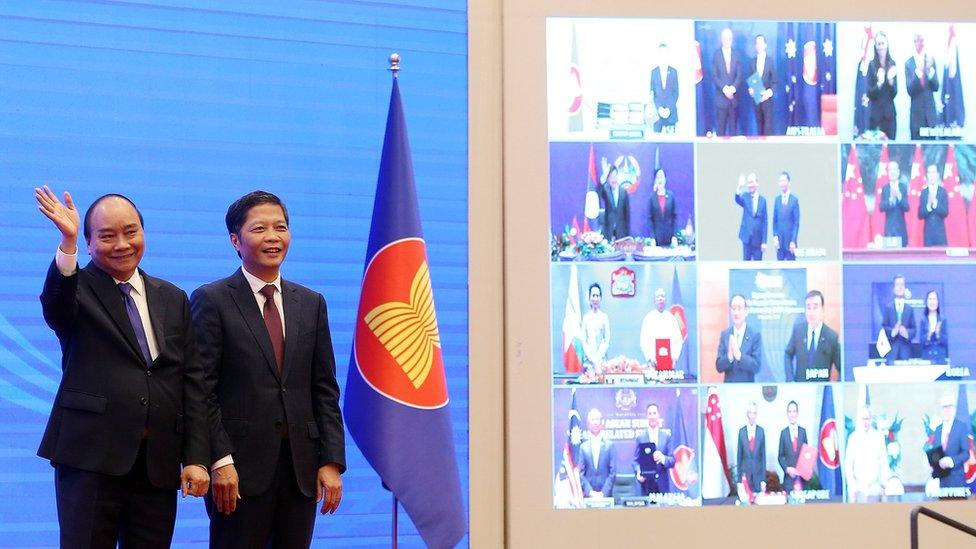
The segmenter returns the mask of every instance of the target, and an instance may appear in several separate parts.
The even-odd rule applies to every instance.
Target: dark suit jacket
[[[580,448],[581,460],[581,482],[584,495],[589,496],[591,491],[596,490],[602,492],[604,497],[612,497],[612,492],[615,479],[615,451],[612,443],[604,437],[601,437],[601,441],[599,457],[599,463],[594,463],[593,459],[590,439],[583,441]]]
[[[727,71],[721,47],[714,52],[712,60],[712,68],[713,82],[716,88],[715,99],[716,107],[720,109],[735,108],[737,100],[744,88],[742,88],[745,77],[743,73],[743,64],[737,51],[732,48],[731,55],[731,71]],[[733,85],[736,89],[736,94],[731,101],[722,92],[722,88],[727,85]]]
[[[900,335],[894,338],[891,337],[891,330],[898,321],[897,313],[894,302],[890,302],[885,308],[882,321],[882,326],[885,330],[892,348],[891,353],[895,353],[896,357],[910,358],[912,354],[911,341],[915,338],[916,330],[916,326],[914,310],[905,303],[902,316],[902,324],[907,330],[909,337],[905,338]]]
[[[921,348],[920,358],[930,360],[936,363],[945,363],[948,353],[948,339],[947,320],[944,316],[938,320],[941,322],[938,334],[934,334],[930,339],[929,334],[930,329],[928,315],[923,313],[919,324],[918,337]]]
[[[933,127],[939,124],[934,95],[939,89],[938,71],[929,79],[924,82],[916,75],[916,63],[914,57],[910,57],[905,63],[906,88],[911,98],[910,111],[910,126],[914,135],[920,127]]]
[[[716,367],[719,373],[725,373],[725,382],[753,382],[761,366],[762,344],[760,332],[754,329],[747,324],[741,345],[742,356],[740,360],[728,361],[728,339],[734,328],[730,327],[723,331],[720,337]]]
[[[655,240],[658,246],[670,246],[671,240],[677,232],[677,216],[675,199],[672,191],[666,190],[665,195],[663,212],[659,204],[657,192],[652,194],[648,204],[650,234]]]
[[[630,222],[629,193],[621,186],[618,187],[618,194],[616,206],[613,200],[613,192],[609,184],[603,183],[600,188],[604,209],[602,224],[602,232],[605,238],[611,241],[630,236]]]
[[[797,446],[797,450],[794,451],[788,426],[781,431],[779,440],[778,461],[783,471],[784,477],[784,486],[787,491],[793,490],[794,478],[786,473],[787,467],[795,467],[798,459],[799,449],[808,442],[806,431],[803,427],[798,426]]]
[[[918,212],[918,218],[924,220],[923,246],[945,246],[947,243],[947,238],[944,219],[948,216],[948,198],[946,190],[941,186],[937,188],[937,205],[935,209],[928,211],[926,206],[929,195],[929,188],[926,186],[921,193]]]
[[[800,219],[800,209],[798,199],[794,194],[790,193],[786,206],[782,206],[782,197],[778,194],[774,199],[773,234],[779,237],[781,250],[788,248],[790,242],[797,242]]]
[[[882,190],[880,208],[885,214],[885,219],[884,236],[899,236],[902,240],[902,246],[907,246],[908,242],[905,214],[909,209],[908,194],[908,188],[906,184],[899,182],[898,185],[901,197],[898,201],[892,202],[890,185],[885,185]]]
[[[822,325],[812,364],[809,363],[807,335],[808,337],[809,325],[805,320],[796,324],[785,349],[785,364],[786,380],[799,382],[812,381],[829,381],[829,369],[835,369],[839,374],[840,370],[840,347],[837,333],[825,324]],[[814,370],[828,369],[828,378],[816,377],[807,378],[807,372]]]
[[[159,353],[151,366],[147,367],[125,308],[123,297],[112,277],[92,263],[65,278],[51,262],[40,298],[45,320],[58,336],[62,352],[62,380],[37,454],[57,464],[109,475],[124,475],[133,468],[141,443],[144,429],[148,429],[146,462],[149,480],[155,486],[166,489],[179,489],[180,463],[209,466],[203,372],[196,358],[189,306],[185,293],[174,285],[139,271],[144,281],[150,318]]]
[[[657,484],[661,492],[668,492],[670,487],[667,469],[671,468],[675,465],[675,460],[671,443],[671,434],[670,430],[660,427],[658,435],[657,449],[663,453],[665,457],[664,464],[655,464],[655,469],[651,473],[649,479],[647,476],[645,484],[653,482]],[[645,444],[649,442],[648,434],[646,426],[641,429],[636,438],[636,443],[633,464],[636,474],[640,474],[640,467],[638,463],[640,444]]]
[[[945,455],[951,457],[953,461],[953,466],[948,475],[940,479],[940,486],[944,488],[949,487],[965,487],[965,462],[969,457],[969,445],[968,441],[969,427],[959,420],[954,420],[951,425],[945,450]],[[941,445],[943,427],[941,424],[935,429],[934,444]]]
[[[773,64],[773,60],[767,53],[766,56],[764,68],[761,77],[765,89],[773,89],[775,95],[776,78]],[[750,60],[749,67],[749,74],[744,76],[745,79],[757,73],[758,61],[758,57]],[[724,60],[723,62],[723,69],[724,67]]]
[[[320,294],[287,280],[281,280],[285,336],[283,373],[279,376],[271,341],[253,293],[242,271],[238,270],[233,276],[199,287],[191,296],[193,320],[198,336],[201,362],[206,373],[211,440],[211,463],[231,454],[240,477],[240,493],[244,497],[262,494],[273,480],[281,443],[289,444],[299,487],[306,496],[315,497],[317,469],[324,464],[336,463],[342,472],[345,468],[343,424],[338,404],[339,390],[335,376],[335,364],[324,298]],[[281,438],[287,425],[288,439]]]
[[[739,238],[745,245],[756,246],[767,242],[767,236],[768,218],[766,201],[764,197],[760,195],[758,199],[756,211],[752,212],[752,199],[749,193],[735,194],[735,203],[742,207],[742,213],[739,231]]]
[[[877,77],[878,68],[882,68],[876,57],[870,61],[866,74],[867,88],[866,94],[870,100],[869,129],[884,128],[888,126],[895,127],[894,122],[896,115],[894,103],[894,98],[897,94],[897,76],[890,85],[886,76],[879,84]],[[884,67],[886,71],[895,64],[888,58],[888,64]],[[896,135],[886,135],[889,140],[895,140]]]
[[[655,67],[651,72],[651,85],[650,87],[655,107],[665,107],[670,109],[671,115],[665,120],[667,124],[672,125],[677,122],[677,112],[676,105],[679,93],[677,70],[673,67],[667,66],[667,74],[666,87],[662,87],[662,83],[660,67]]]
[[[761,482],[765,482],[766,450],[764,431],[762,427],[757,424],[755,435],[754,450],[750,451],[748,440],[748,431],[746,426],[741,427],[738,434],[737,453],[738,474],[735,482],[741,481],[743,474],[747,477],[751,489],[758,493],[761,487]]]

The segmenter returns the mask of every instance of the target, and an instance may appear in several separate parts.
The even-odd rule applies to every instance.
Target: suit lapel
[[[238,270],[228,283],[232,297],[248,327],[259,346],[266,360],[267,365],[275,377],[279,378],[278,374],[275,356],[268,332],[261,312],[258,308],[253,292],[242,272]]]
[[[133,329],[126,312],[122,295],[112,277],[90,262],[85,270],[91,274],[91,286],[95,295],[119,329],[131,350],[140,362],[144,362],[143,354],[139,346]]]
[[[282,279],[281,283],[282,289],[282,298],[285,329],[284,363],[282,369],[282,381],[287,378],[289,371],[289,365],[292,361],[295,353],[301,324],[301,311],[298,296],[294,286],[290,283]]]
[[[157,358],[162,355],[165,342],[163,326],[166,321],[166,307],[161,285],[156,279],[149,276],[140,270],[143,278],[146,290],[146,296],[151,324],[157,347]]]

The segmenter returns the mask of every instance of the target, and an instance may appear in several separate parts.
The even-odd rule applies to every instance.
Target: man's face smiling
[[[231,242],[241,255],[245,269],[250,273],[267,282],[271,282],[277,277],[290,245],[290,231],[282,208],[275,204],[264,203],[252,207],[248,212],[239,234],[230,234]]]
[[[89,221],[90,237],[87,243],[89,253],[97,266],[117,280],[126,281],[130,279],[136,270],[144,252],[145,244],[143,229],[135,208],[127,201],[118,197],[107,197],[98,203],[93,211]]]

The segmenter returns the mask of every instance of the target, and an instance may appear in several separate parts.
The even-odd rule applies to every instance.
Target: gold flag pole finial
[[[394,78],[397,78],[398,74],[400,70],[400,57],[399,53],[395,52],[390,55],[389,59],[390,65],[388,70],[392,73]]]

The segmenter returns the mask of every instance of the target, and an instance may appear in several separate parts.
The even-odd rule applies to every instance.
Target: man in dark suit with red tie
[[[788,492],[795,489],[803,489],[805,482],[798,474],[796,467],[800,450],[804,444],[808,443],[806,430],[798,424],[798,403],[792,399],[787,406],[788,425],[781,432],[779,441],[778,460],[784,474],[784,486]]]
[[[730,28],[726,28],[721,31],[720,39],[721,47],[713,53],[712,66],[713,83],[716,89],[715,101],[716,107],[717,135],[728,136],[739,134],[737,113],[738,93],[742,86],[744,78],[742,64],[738,53],[733,48],[733,33]]]
[[[760,493],[763,489],[762,485],[765,481],[766,463],[766,447],[764,429],[756,424],[757,416],[757,406],[755,402],[749,402],[747,406],[747,424],[740,428],[738,435],[737,448],[737,459],[738,473],[737,480],[741,481],[746,480],[753,492]]]
[[[229,207],[225,220],[231,242],[244,265],[230,277],[202,286],[191,295],[193,321],[198,335],[200,354],[208,385],[213,489],[207,500],[211,548],[262,547],[308,547],[313,533],[316,500],[322,500],[321,513],[334,513],[342,495],[341,473],[345,470],[344,438],[333,352],[324,297],[313,291],[281,277],[280,268],[291,244],[287,209],[276,195],[257,190],[242,197]]]
[[[886,356],[887,363],[890,364],[895,360],[913,359],[913,351],[912,342],[915,338],[916,328],[914,310],[906,301],[906,278],[902,275],[896,275],[893,280],[893,290],[894,300],[886,306],[883,315],[882,325],[889,340],[891,349]]]
[[[176,490],[182,486],[183,495],[204,496],[209,485],[204,375],[196,359],[188,299],[181,289],[138,269],[145,247],[142,215],[128,198],[114,193],[99,197],[86,212],[82,230],[92,262],[79,270],[77,256],[80,218],[69,193],[64,193],[64,204],[46,187],[34,190],[40,211],[58,227],[62,239],[45,281],[41,301],[44,318],[57,335],[62,349],[62,378],[37,455],[49,459],[54,468],[61,548],[169,547],[176,518]]]

